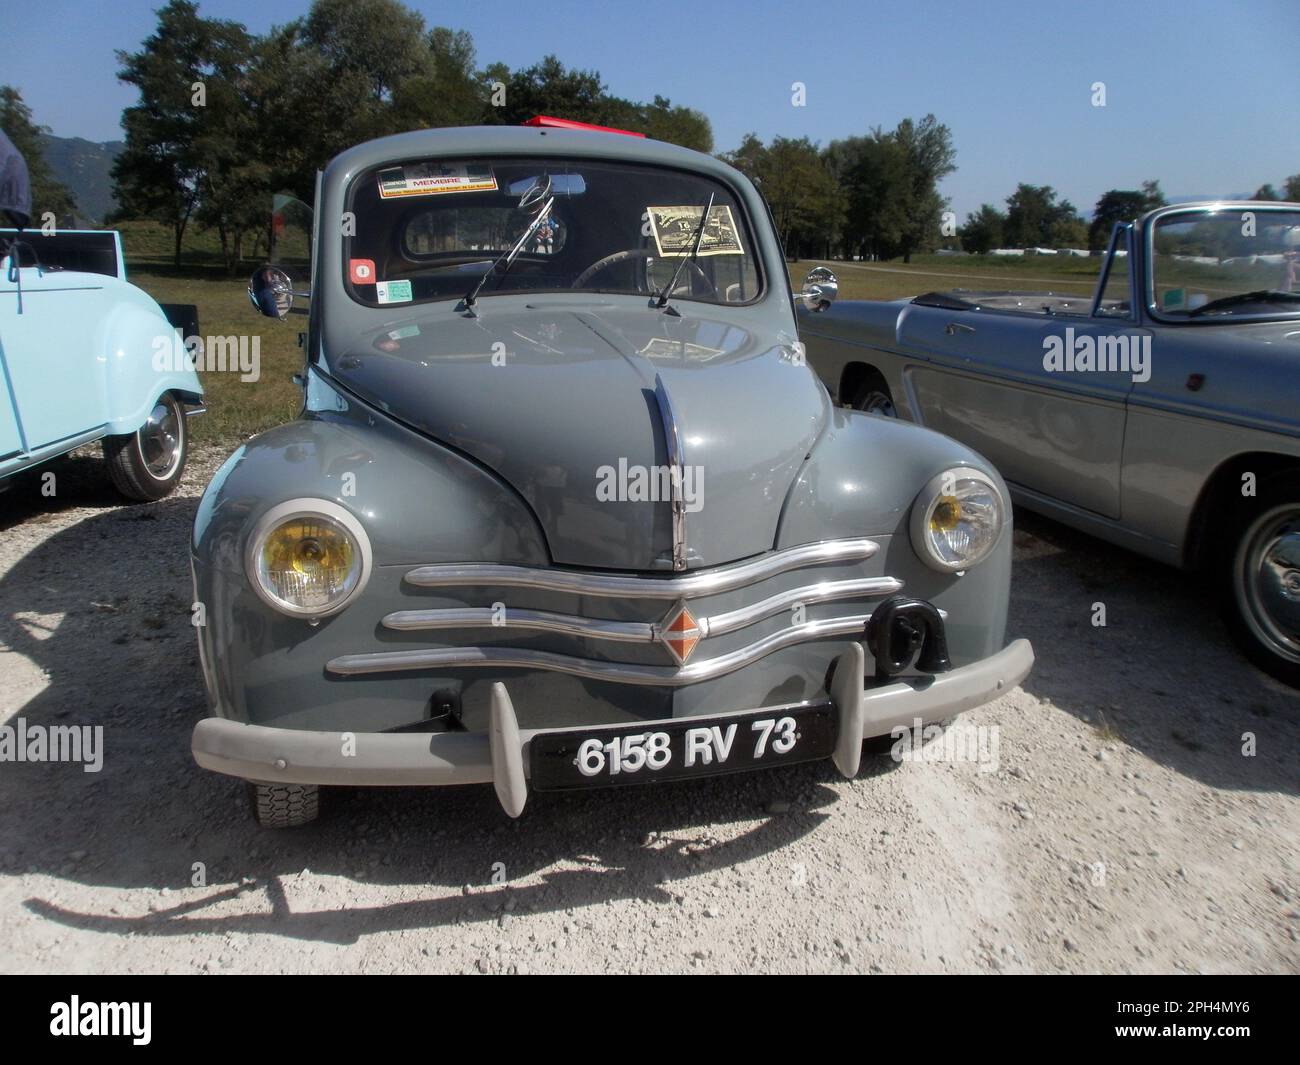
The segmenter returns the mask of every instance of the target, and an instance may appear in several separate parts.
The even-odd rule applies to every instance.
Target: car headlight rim
[[[949,468],[934,476],[923,488],[914,501],[910,517],[910,533],[914,549],[918,555],[930,568],[947,573],[961,573],[989,559],[1002,537],[1007,517],[1007,503],[995,480],[982,470],[967,465]],[[958,527],[963,519],[964,505],[968,500],[957,492],[967,492],[970,482],[986,491],[994,508],[994,520],[991,524],[992,532],[982,540],[972,552],[959,558],[948,558],[939,553],[931,536],[932,521],[942,506],[949,511],[943,520],[951,523],[949,531]],[[953,494],[944,489],[956,489]]]
[[[258,520],[248,538],[244,557],[246,576],[254,591],[265,604],[283,615],[312,621],[336,614],[356,600],[368,583],[373,564],[373,558],[369,539],[361,523],[352,512],[330,500],[313,497],[303,497],[283,502],[267,510]],[[310,521],[331,527],[345,536],[350,545],[352,555],[347,576],[356,575],[342,595],[323,604],[302,605],[283,598],[264,582],[261,564],[263,551],[272,535],[294,521]]]

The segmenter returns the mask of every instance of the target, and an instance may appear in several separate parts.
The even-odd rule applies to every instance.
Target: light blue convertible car
[[[192,335],[198,331],[191,310],[181,307],[164,308],[127,280],[119,233],[107,231],[60,231],[53,233],[18,228],[0,230],[0,489],[11,475],[101,439],[111,481],[128,499],[151,500],[166,496],[179,481],[186,459],[186,415],[201,410],[202,388],[172,318]],[[0,146],[5,175],[0,215],[24,227],[30,201],[22,199],[21,159],[6,140]]]

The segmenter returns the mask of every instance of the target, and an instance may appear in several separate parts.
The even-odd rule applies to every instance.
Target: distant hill
[[[71,138],[43,135],[45,158],[53,174],[72,192],[81,215],[90,221],[101,223],[114,206],[110,169],[123,147],[123,142],[117,141],[98,143],[75,137]]]

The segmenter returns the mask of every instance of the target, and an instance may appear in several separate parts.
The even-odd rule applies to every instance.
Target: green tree
[[[1300,202],[1300,173],[1289,176],[1284,182],[1283,197],[1287,202]]]
[[[1005,221],[1005,216],[994,206],[986,203],[974,214],[970,216],[959,231],[961,245],[963,249],[974,254],[986,254],[991,250],[1002,246]]]
[[[243,152],[238,135],[217,132],[235,121],[233,114],[243,106],[238,89],[232,83],[242,77],[242,65],[246,60],[250,41],[243,27],[232,22],[202,18],[191,0],[172,0],[158,12],[157,28],[136,53],[118,52],[119,78],[139,90],[139,103],[124,110],[125,147],[112,167],[119,217],[153,218],[172,226],[175,262],[179,265],[184,234],[206,188],[211,193],[210,171],[218,171],[227,160],[214,157],[213,152]]]
[[[314,0],[302,27],[302,39],[323,57],[334,76],[359,76],[368,88],[369,102],[375,106],[387,103],[399,85],[408,78],[430,74],[432,65],[432,54],[425,33],[423,17],[396,0]]]
[[[840,197],[838,184],[825,156],[808,138],[775,137],[766,147],[754,134],[747,134],[738,149],[721,157],[752,180],[766,199],[779,237],[788,257],[797,259],[810,249],[828,254],[838,220]]]
[[[1092,222],[1088,230],[1088,247],[1095,251],[1104,249],[1109,241],[1109,237],[1115,223],[1132,221],[1148,211],[1164,205],[1166,201],[1157,181],[1144,182],[1140,190],[1109,190],[1100,197],[1094,209]]]
[[[514,125],[540,114],[577,121],[605,124],[606,112],[605,88],[597,71],[568,70],[555,55],[547,55],[539,62],[527,68],[503,74],[502,67],[494,68],[495,75],[505,86],[504,106],[492,108],[490,116],[494,123]]]
[[[428,59],[425,69],[400,81],[393,90],[390,127],[395,131],[476,124],[483,119],[487,98],[475,69],[475,49],[471,36],[466,32],[436,26],[426,36]]]
[[[43,136],[49,133],[49,129],[33,122],[31,112],[16,87],[0,86],[0,126],[23,157],[27,165],[32,202],[32,225],[40,225],[42,214],[52,213],[58,226],[73,224],[76,206],[72,195],[66,187],[54,177],[44,157]]]
[[[1022,183],[1008,199],[1004,238],[1009,247],[1054,247],[1066,246],[1057,242],[1063,239],[1082,245],[1086,236],[1082,221],[1073,205],[1067,200],[1057,201],[1057,192],[1049,186],[1035,186]]]
[[[1251,199],[1257,201],[1279,201],[1281,198],[1272,184],[1266,183],[1256,190]]]
[[[946,204],[938,192],[937,185],[942,178],[956,170],[955,154],[950,131],[930,113],[914,123],[910,118],[902,120],[890,136],[897,143],[903,154],[905,178],[901,193],[903,222],[901,227],[900,244],[904,260],[909,262],[913,252],[931,250],[939,244],[941,216]]]

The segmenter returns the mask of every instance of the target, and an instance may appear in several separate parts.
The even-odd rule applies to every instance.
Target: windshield
[[[1158,218],[1151,235],[1151,288],[1155,311],[1170,317],[1205,320],[1221,317],[1296,316],[1300,304],[1300,210],[1268,210],[1263,204],[1259,209],[1236,207],[1212,211],[1177,213]]]
[[[635,164],[530,157],[424,161],[388,165],[362,173],[353,183],[350,202],[353,224],[343,236],[345,280],[354,299],[371,306],[464,298],[502,255],[509,252],[539,218],[542,202],[530,203],[530,192],[544,188],[552,205],[506,270],[497,269],[477,292],[479,301],[501,292],[583,291],[660,295],[681,266],[670,299],[743,304],[760,296],[760,278],[751,228],[740,201],[726,184],[698,174]],[[706,207],[711,202],[697,252],[691,260]]]

